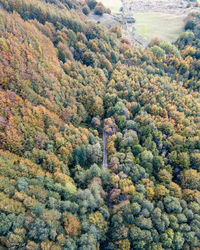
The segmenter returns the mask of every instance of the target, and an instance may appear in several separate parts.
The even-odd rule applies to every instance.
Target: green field
[[[110,8],[113,13],[115,13],[119,12],[120,8],[121,8],[122,4],[121,0],[98,0],[98,2],[102,2],[103,3],[105,7]]]
[[[152,38],[157,37],[161,39],[162,40],[170,41],[171,42],[176,40],[179,35],[179,34],[183,32],[184,22],[184,17],[171,14],[157,13],[151,12],[153,13],[135,13],[134,16],[136,20],[136,22],[135,27],[137,32],[142,35],[150,41]]]

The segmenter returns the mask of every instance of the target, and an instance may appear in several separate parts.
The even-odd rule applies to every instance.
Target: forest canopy
[[[200,13],[193,13],[188,16],[185,27],[185,31],[174,44],[156,39],[152,40],[147,49],[133,47],[128,39],[122,37],[121,27],[114,27],[109,30],[98,24],[87,21],[87,14],[94,11],[98,14],[109,13],[105,6],[92,0],[81,1],[69,0],[0,0],[0,249],[27,249],[90,250],[105,249],[109,250],[148,249],[200,249],[200,74]],[[105,145],[109,168],[102,167]],[[107,138],[104,146],[103,134]]]

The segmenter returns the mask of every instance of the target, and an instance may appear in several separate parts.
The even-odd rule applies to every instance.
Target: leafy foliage
[[[110,13],[103,5],[95,1],[47,0],[0,0],[0,235],[1,247],[12,249],[173,249],[198,249],[200,237],[200,144],[199,59],[199,26],[200,18],[198,13],[189,15],[184,32],[173,45],[166,42],[152,41],[146,50],[132,47],[122,35],[121,27],[114,27],[110,30],[87,21],[86,15],[93,10],[97,14]],[[106,135],[108,159],[108,169],[102,169],[103,144],[102,131]]]

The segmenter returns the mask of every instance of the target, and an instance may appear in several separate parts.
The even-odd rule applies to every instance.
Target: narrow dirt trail
[[[102,163],[103,168],[107,169],[108,167],[108,162],[107,151],[106,146],[107,142],[106,133],[104,130],[104,126],[103,129],[103,165]]]

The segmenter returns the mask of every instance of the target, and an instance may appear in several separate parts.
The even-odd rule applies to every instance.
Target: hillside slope
[[[5,249],[83,249],[199,249],[200,245],[200,107],[199,92],[200,88],[199,71],[200,67],[199,32],[200,14],[189,15],[184,32],[174,45],[153,39],[147,50],[133,48],[128,40],[121,37],[121,27],[115,27],[110,30],[87,21],[87,13],[94,9],[109,12],[105,7],[93,1],[49,0],[0,0],[0,235],[0,248]],[[103,158],[103,128],[107,143],[108,169],[102,168]]]

